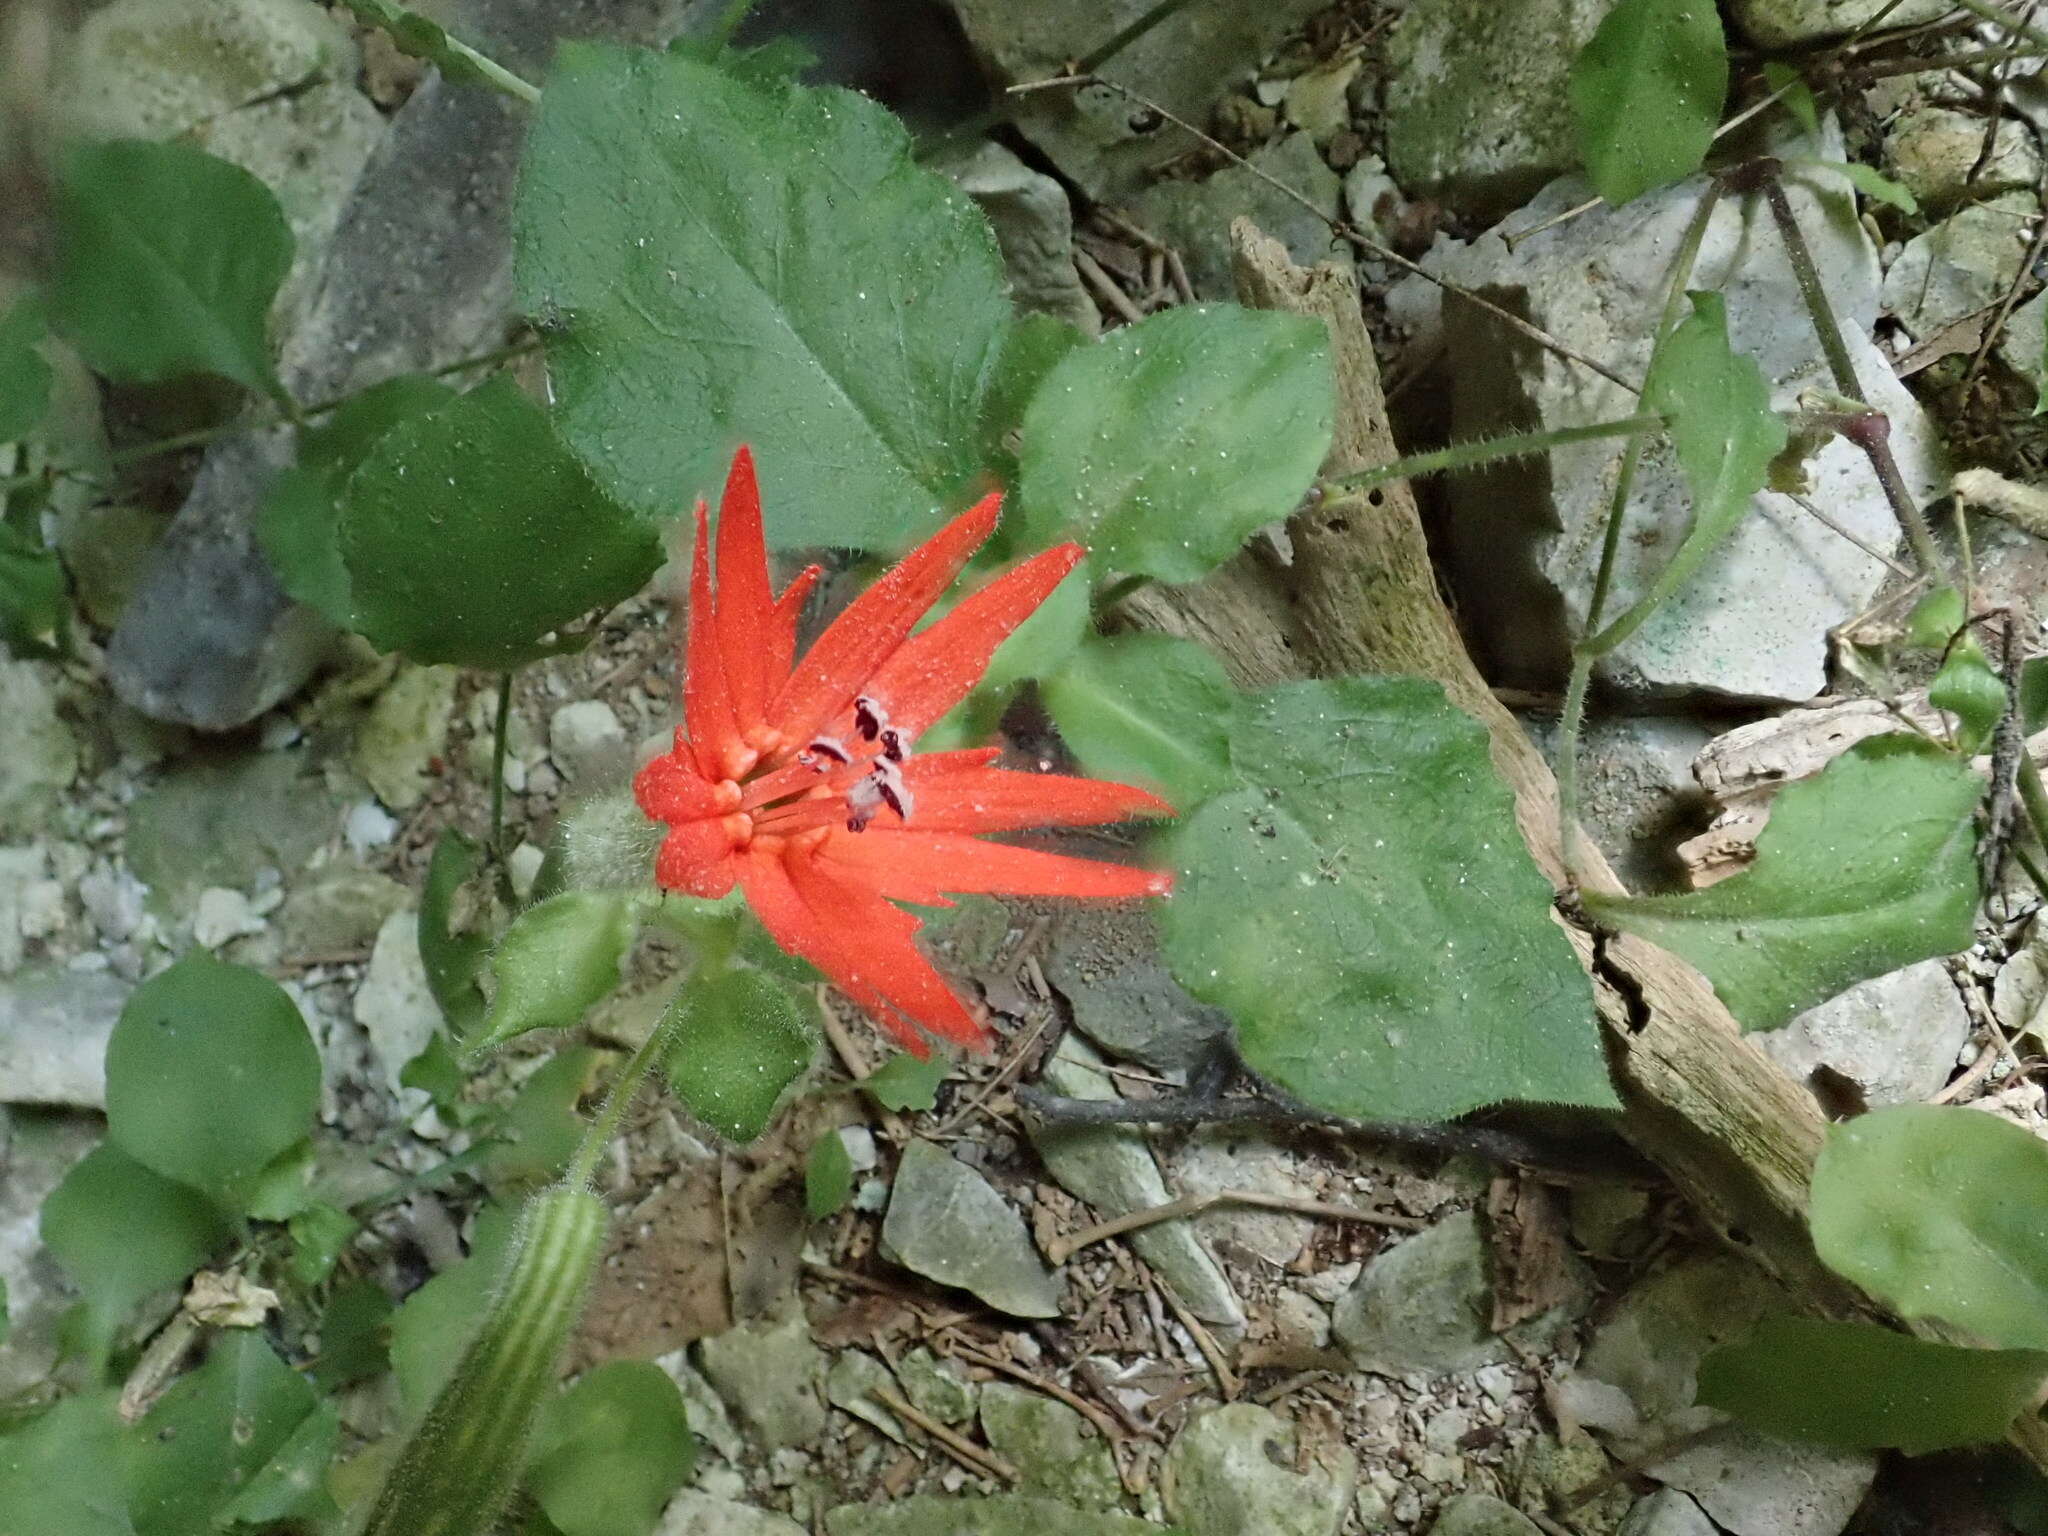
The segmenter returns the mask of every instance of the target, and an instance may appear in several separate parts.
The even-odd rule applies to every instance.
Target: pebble
[[[361,855],[372,849],[388,845],[398,833],[399,823],[373,800],[366,800],[351,808],[344,823],[344,839],[355,853]]]
[[[209,887],[200,893],[192,927],[193,941],[208,950],[215,950],[234,939],[262,931],[265,924],[243,892],[223,887]]]

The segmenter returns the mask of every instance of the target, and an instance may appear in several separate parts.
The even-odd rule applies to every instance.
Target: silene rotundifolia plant
[[[917,754],[915,740],[968,696],[999,645],[1046,600],[1086,553],[1067,541],[1013,566],[917,629],[995,528],[1002,497],[992,493],[904,557],[834,619],[801,659],[795,656],[800,613],[820,570],[809,567],[777,595],[771,584],[753,456],[743,445],[733,460],[714,537],[706,504],[697,503],[680,693],[683,717],[672,750],[647,763],[633,784],[640,809],[666,828],[651,874],[662,890],[711,901],[738,891],[780,948],[809,962],[915,1056],[929,1055],[923,1031],[978,1050],[990,1046],[989,1032],[915,945],[920,919],[895,903],[939,905],[967,893],[1124,899],[1168,894],[1170,874],[983,840],[981,834],[1172,816],[1174,808],[1141,787],[996,767],[997,746]],[[649,1067],[674,1047],[675,1005],[620,1074],[562,1181],[531,1200],[494,1302],[452,1376],[400,1452],[365,1525],[366,1536],[454,1536],[487,1530],[516,1484],[520,1460],[605,1241],[608,1217],[590,1176]]]

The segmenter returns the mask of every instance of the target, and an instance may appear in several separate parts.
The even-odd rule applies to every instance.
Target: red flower
[[[992,494],[908,555],[849,606],[793,666],[797,617],[819,568],[804,570],[778,598],[771,593],[754,461],[744,445],[736,454],[720,508],[714,593],[707,508],[698,502],[682,688],[684,716],[673,750],[639,772],[634,791],[647,815],[670,826],[655,865],[660,886],[706,899],[724,896],[736,884],[782,948],[810,961],[915,1055],[928,1054],[915,1025],[951,1040],[985,1047],[986,1031],[913,943],[921,920],[891,903],[946,904],[946,892],[1117,898],[1166,894],[1167,874],[979,840],[975,834],[1173,814],[1173,808],[1145,790],[1105,781],[995,769],[996,747],[913,755],[912,742],[972,690],[1000,642],[1040,605],[1085,553],[1069,542],[1021,563],[968,596],[919,634],[912,631],[995,527],[1001,496]]]

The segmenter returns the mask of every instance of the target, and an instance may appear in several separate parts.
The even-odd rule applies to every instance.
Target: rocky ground
[[[1686,1212],[1653,1182],[1517,1173],[1309,1130],[1046,1131],[1018,1107],[1021,1083],[1084,1098],[1142,1097],[1187,1079],[1221,1026],[1165,976],[1139,914],[980,904],[945,929],[948,963],[986,998],[1006,1043],[991,1061],[959,1064],[929,1113],[825,1096],[745,1150],[650,1104],[606,1175],[621,1221],[577,1359],[653,1355],[682,1382],[705,1454],[662,1526],[666,1536],[954,1532],[958,1517],[920,1495],[1001,1493],[978,1529],[1116,1533],[1171,1519],[1189,1532],[1812,1536],[1906,1525],[1919,1483],[1896,1468],[1704,1425],[1692,1405],[1694,1363],[1775,1304],[1770,1283],[1703,1245]],[[111,500],[73,490],[55,509],[81,611],[69,659],[0,662],[0,1267],[12,1321],[0,1393],[26,1388],[51,1366],[66,1292],[35,1238],[39,1202],[99,1134],[104,1039],[133,985],[194,945],[267,971],[298,999],[326,1057],[326,1151],[406,1172],[461,1146],[399,1075],[440,1026],[414,938],[425,859],[443,828],[487,828],[493,680],[381,659],[312,630],[260,567],[245,510],[283,450],[253,435],[144,465]],[[1283,1],[1156,28],[1066,105],[1030,95],[1000,138],[939,160],[996,221],[1018,301],[1096,330],[1229,290],[1223,228],[1247,213],[1306,260],[1355,259],[1408,442],[1626,413],[1383,252],[1493,295],[1571,346],[1640,375],[1668,252],[1699,185],[1584,211],[1562,107],[1568,61],[1608,8],[1601,0]],[[504,106],[442,85],[383,42],[300,0],[113,0],[78,35],[79,132],[190,136],[272,181],[302,245],[278,318],[289,381],[313,396],[507,340],[502,214],[512,161]],[[2048,448],[2031,415],[2048,301],[2037,277],[2047,96],[2027,60],[1928,68],[1991,37],[1918,0],[1891,15],[1897,38],[1843,42],[1872,4],[1735,0],[1728,13],[1755,43],[1804,46],[1845,95],[1811,135],[1782,115],[1748,129],[1789,159],[1870,163],[1914,192],[1921,216],[1854,201],[1839,170],[1798,168],[1792,197],[1916,493],[1936,499],[1951,460],[2034,479]],[[1774,786],[1819,770],[1868,717],[1830,696],[1830,634],[1886,599],[1896,530],[1858,458],[1838,442],[1811,466],[1826,524],[1774,493],[1681,599],[1609,660],[1587,746],[1591,824],[1633,887],[1672,890],[1738,866]],[[1760,1041],[1800,1081],[1872,1105],[1942,1097],[2045,1125],[2032,1031],[2048,991],[2044,949],[2020,920],[1969,955],[1871,981]],[[1445,572],[1476,648],[1540,738],[1552,732],[1562,645],[1586,602],[1588,521],[1614,454],[1598,444],[1432,491]],[[531,882],[564,809],[618,784],[674,713],[666,579],[609,617],[591,648],[520,675],[505,783],[513,882]],[[1144,6],[965,1],[900,9],[880,42],[859,7],[765,6],[759,25],[797,27],[826,64],[932,129],[979,106],[981,82],[1042,79]],[[1788,404],[1822,379],[1822,357],[1788,274],[1733,199],[1709,227],[1699,273],[1729,295],[1731,328]],[[511,62],[537,62],[549,27],[663,36],[701,7],[483,0],[449,19]],[[475,1201],[449,1189],[396,1206],[364,1242],[365,1261],[400,1288],[457,1259]],[[60,378],[69,441],[104,450],[163,435],[178,403],[99,390],[76,368]],[[2021,528],[1978,518],[1979,599],[2033,608],[2048,554]],[[858,1174],[852,1208],[814,1227],[802,1220],[803,1151],[835,1124]],[[586,1037],[606,1051],[643,1037],[672,958],[650,948]],[[1631,510],[1644,563],[1686,515],[1679,476],[1652,463]],[[829,1003],[820,1084],[862,1076],[881,1056],[869,1031]],[[1101,1218],[1211,1195],[1202,1212],[1064,1250]],[[510,1093],[545,1057],[515,1052],[477,1092]],[[391,1400],[366,1392],[347,1409],[352,1428],[388,1424]],[[236,595],[195,623],[199,583]],[[1333,220],[1370,235],[1382,254],[1333,239]]]

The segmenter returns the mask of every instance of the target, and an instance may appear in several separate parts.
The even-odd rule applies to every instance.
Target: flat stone
[[[54,665],[38,661],[0,659],[0,719],[7,723],[0,735],[0,837],[31,835],[40,829],[78,772],[81,756],[70,729],[58,715]]]
[[[1323,160],[1309,135],[1296,133],[1250,152],[1250,167],[1233,164],[1200,181],[1168,180],[1155,184],[1130,200],[1131,215],[1155,236],[1181,252],[1193,291],[1202,299],[1231,302],[1235,296],[1228,230],[1233,218],[1248,217],[1287,247],[1294,261],[1306,265],[1325,260],[1345,259],[1348,253],[1334,246],[1328,221],[1341,211],[1342,182]],[[1311,208],[1274,186],[1275,182],[1306,199]]]
[[[1950,0],[1906,0],[1887,11],[1888,0],[1731,0],[1731,10],[1738,24],[1754,42],[1769,49],[1848,34],[1884,13],[1884,30],[1909,27],[1945,16],[1953,9]]]
[[[983,1177],[930,1141],[914,1140],[904,1149],[883,1226],[883,1241],[898,1263],[930,1279],[967,1290],[996,1309],[1020,1317],[1047,1318],[1059,1315],[1059,1284],[1033,1244],[1022,1218]]]
[[[1445,1502],[1430,1529],[1430,1536],[1541,1536],[1541,1529],[1513,1505],[1484,1493],[1466,1492]]]
[[[0,980],[0,1103],[105,1109],[104,1058],[107,1042],[131,991],[131,984],[109,971],[83,971],[39,964]]]
[[[1004,1381],[989,1381],[980,1391],[980,1420],[990,1448],[1019,1470],[1018,1491],[1060,1499],[1080,1507],[1113,1509],[1121,1502],[1122,1488],[1109,1445],[1081,1413],[1053,1398]]]
[[[1827,682],[1828,631],[1863,610],[1887,576],[1886,567],[1781,495],[1767,491],[1683,587],[1601,665],[1600,676],[1631,697],[1804,700]],[[1568,671],[1570,639],[1583,624],[1614,479],[1625,447],[1603,439],[1449,480],[1445,550],[1462,609],[1501,682],[1555,688]],[[1498,228],[1437,263],[1444,276],[1477,288],[1557,338],[1628,376],[1642,376],[1676,252],[1702,192],[1697,178],[1644,196],[1619,209],[1602,206],[1508,249],[1503,233],[1532,229],[1587,198],[1584,181],[1564,177]],[[1756,360],[1780,410],[1833,381],[1776,230],[1761,198],[1729,199],[1714,209],[1689,286],[1723,295],[1733,349]],[[1451,304],[1443,311],[1454,439],[1585,425],[1637,410],[1635,395],[1510,333],[1473,305]],[[1877,316],[1876,253],[1859,224],[1847,182],[1833,171],[1799,166],[1784,181],[1865,391],[1892,421],[1890,441],[1910,493],[1924,505],[1946,491],[1933,427],[1867,336]],[[1634,600],[1662,569],[1693,519],[1692,496],[1661,438],[1643,456],[1627,511],[1608,613]],[[1889,550],[1900,534],[1860,450],[1837,438],[1806,463],[1812,499],[1866,545]],[[1785,155],[1840,156],[1836,138],[1783,143]]]
[[[820,1390],[826,1364],[801,1314],[781,1322],[747,1322],[698,1343],[698,1365],[755,1445],[765,1451],[817,1443],[826,1430],[827,1418]]]
[[[842,1505],[825,1513],[826,1536],[1047,1536],[1048,1531],[1070,1536],[1159,1536],[1160,1527],[1124,1514],[1085,1510],[1044,1498],[1009,1494],[986,1497],[911,1496],[883,1504]]]
[[[2041,179],[2041,158],[2024,123],[2008,118],[1996,124],[1990,156],[1978,171],[1987,125],[1985,117],[1923,102],[1902,112],[1885,134],[1884,149],[1887,172],[1929,210],[1940,211],[1966,198],[1983,199],[2005,192],[2032,189]]]
[[[1972,1026],[1954,983],[1940,960],[1928,960],[1864,982],[1800,1015],[1784,1027],[1751,1036],[1793,1078],[1808,1083],[1823,1065],[1855,1084],[1870,1107],[1924,1101],[1947,1083]]]
[[[0,848],[0,976],[10,975],[22,966],[25,956],[23,924],[25,895],[31,886],[43,879],[48,870],[47,851],[41,843]]]
[[[1236,1189],[1296,1199],[1318,1198],[1304,1168],[1303,1153],[1258,1127],[1224,1126],[1205,1130],[1190,1138],[1175,1154],[1173,1165],[1174,1186],[1187,1196],[1199,1197]],[[1195,1230],[1206,1243],[1228,1250],[1234,1247],[1280,1268],[1293,1263],[1315,1230],[1315,1219],[1283,1211],[1223,1202],[1195,1219]]]
[[[982,140],[966,154],[933,161],[931,167],[949,176],[981,209],[997,236],[1014,305],[1021,311],[1050,314],[1092,337],[1099,329],[1099,314],[1073,263],[1073,213],[1065,190],[1055,179],[1029,167],[1011,151],[992,141]]]
[[[896,1381],[885,1365],[862,1351],[849,1349],[836,1353],[825,1379],[825,1393],[828,1403],[868,1423],[893,1440],[904,1443],[905,1435],[901,1422],[873,1396],[877,1388],[895,1391]]]
[[[1132,903],[1112,906],[1066,903],[1049,909],[1050,924],[1040,960],[1049,983],[1068,1001],[1076,1027],[1111,1054],[1163,1071],[1191,1068],[1206,1061],[1230,1034],[1232,1021],[1222,1010],[1195,1000],[1173,979],[1160,958],[1156,921],[1148,905]]]
[[[405,906],[411,897],[405,887],[385,875],[342,862],[329,866],[289,890],[276,921],[283,957],[296,963],[350,957],[369,950],[385,920]]]
[[[401,669],[391,684],[378,696],[357,732],[351,755],[352,765],[384,805],[394,811],[406,811],[421,803],[433,778],[433,765],[444,754],[454,708],[459,669],[449,666],[412,666]]]
[[[957,1361],[937,1358],[929,1349],[920,1347],[900,1357],[896,1363],[896,1375],[911,1405],[926,1415],[948,1425],[963,1424],[975,1415],[980,1387],[967,1378]]]
[[[691,1489],[680,1490],[666,1508],[653,1536],[808,1536],[807,1528],[779,1515]]]
[[[1107,1219],[1166,1204],[1172,1199],[1145,1136],[1136,1128],[1061,1128],[1032,1122],[1031,1137],[1049,1171],[1060,1184]],[[1156,1223],[1129,1234],[1130,1244],[1193,1313],[1207,1323],[1233,1330],[1245,1326],[1244,1311],[1227,1276],[1202,1244],[1189,1220]],[[1067,1034],[1043,1073],[1043,1086],[1067,1098],[1103,1101],[1119,1098],[1102,1058],[1078,1036]]]
[[[2011,192],[1966,208],[1909,241],[1888,270],[1882,290],[1882,303],[1914,337],[1925,337],[1954,321],[2000,301],[2019,274],[2030,240],[2030,223],[2040,206],[2031,192]]]
[[[338,828],[341,810],[306,752],[289,750],[183,765],[172,770],[130,805],[126,844],[128,866],[150,890],[150,907],[168,917],[188,913],[208,886],[249,890],[263,871],[289,872],[301,869]]]
[[[211,887],[201,891],[192,917],[192,938],[202,949],[217,950],[234,939],[264,931],[266,925],[243,892],[231,888]]]
[[[387,1086],[395,1094],[417,1093],[401,1086],[400,1077],[405,1066],[427,1048],[441,1028],[442,1016],[432,992],[418,948],[418,914],[409,908],[392,912],[379,927],[368,965],[353,1001],[354,1020],[365,1030]]]
[[[1324,1446],[1305,1472],[1298,1472],[1295,1426],[1265,1407],[1235,1402],[1193,1418],[1169,1447],[1161,1473],[1168,1512],[1191,1536],[1336,1536],[1358,1485],[1356,1457],[1347,1448]]]
[[[1508,7],[1491,0],[1415,0],[1401,14],[1389,41],[1385,114],[1387,166],[1406,191],[1439,199],[1472,216],[1497,217],[1535,193],[1544,182],[1578,165],[1570,113],[1565,110],[1571,64],[1615,0],[1527,0]]]
[[[1706,800],[1692,772],[1692,762],[1714,733],[1691,716],[1601,716],[1585,722],[1580,744],[1581,821],[1630,891],[1637,894],[1688,890],[1684,867],[1675,852],[1677,843],[1706,820]],[[1555,761],[1558,734],[1555,716],[1523,716],[1524,725],[1541,750]]]
[[[598,700],[579,700],[556,708],[549,721],[549,755],[568,783],[574,784],[610,759],[624,760],[628,735],[610,705]]]
[[[1615,1536],[1718,1536],[1719,1529],[1691,1497],[1673,1488],[1662,1488],[1633,1505]]]
[[[1862,1502],[1876,1476],[1875,1455],[1779,1441],[1732,1426],[1701,1442],[1645,1469],[1650,1477],[1690,1494],[1715,1525],[1735,1536],[1838,1536]]]

